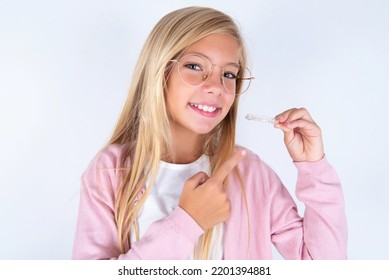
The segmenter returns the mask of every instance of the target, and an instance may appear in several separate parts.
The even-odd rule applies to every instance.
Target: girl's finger
[[[292,122],[290,122],[283,124],[278,124],[274,127],[281,129],[285,134],[285,137],[288,139],[293,138],[295,133],[298,133],[305,137],[315,137],[320,136],[321,132],[320,128],[314,123],[300,119],[297,120]]]
[[[282,123],[289,122],[299,119],[302,119],[307,120],[313,122],[313,120],[308,111],[304,108],[300,108],[298,109],[294,108],[286,111],[275,117],[276,118],[278,122]]]
[[[302,119],[298,119],[293,121],[288,121],[285,123],[281,125],[285,126],[288,129],[293,130],[297,128],[304,130],[308,130],[313,129],[317,127],[315,123]]]
[[[287,120],[287,119],[289,115],[293,110],[297,110],[296,108],[292,108],[290,109],[289,109],[280,114],[278,114],[275,118],[278,122],[282,123]]]
[[[241,160],[245,157],[246,153],[246,151],[242,149],[237,151],[227,160],[227,161],[223,163],[215,173],[211,176],[212,180],[214,180],[219,183],[222,183],[229,174],[235,167],[239,162]]]
[[[194,189],[198,187],[200,185],[207,181],[209,177],[208,176],[205,172],[201,172],[197,173],[191,177],[186,181],[189,188]]]
[[[291,112],[290,113],[288,117],[288,121],[293,121],[299,119],[301,119],[313,122],[313,120],[308,111],[304,108],[299,108],[301,109],[297,109]]]

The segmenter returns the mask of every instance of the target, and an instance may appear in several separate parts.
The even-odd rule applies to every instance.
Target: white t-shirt
[[[177,206],[185,183],[188,179],[197,173],[202,171],[209,175],[210,173],[210,164],[208,156],[202,155],[199,159],[192,163],[186,164],[174,164],[161,161],[154,184],[150,192],[139,213],[137,222],[138,222],[139,237],[141,238],[151,224],[166,217],[172,213]],[[222,259],[223,253],[222,243],[223,237],[223,229],[221,225],[218,230],[214,230],[211,251],[212,252],[210,257],[213,259]],[[131,243],[136,242],[135,234],[132,232],[131,239]],[[192,259],[194,254],[191,254],[187,259]],[[149,184],[149,178],[146,183]]]

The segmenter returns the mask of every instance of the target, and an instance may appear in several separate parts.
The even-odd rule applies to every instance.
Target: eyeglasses
[[[176,60],[170,60],[173,62],[177,63],[179,76],[186,85],[193,87],[198,87],[204,84],[209,78],[215,66],[221,67],[221,82],[228,93],[238,95],[246,91],[247,91],[253,78],[249,69],[238,64],[229,64],[223,67],[211,63],[209,59],[199,54],[187,54]]]

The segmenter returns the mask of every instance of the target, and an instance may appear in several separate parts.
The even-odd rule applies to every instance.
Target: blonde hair
[[[118,235],[120,250],[124,253],[131,248],[130,240],[130,232],[134,232],[137,239],[139,239],[136,221],[140,210],[154,181],[161,160],[163,156],[172,152],[170,146],[171,142],[170,125],[165,102],[165,93],[167,77],[171,68],[171,60],[178,57],[186,48],[195,42],[211,34],[227,34],[233,36],[239,44],[241,53],[240,63],[244,68],[246,64],[246,57],[245,48],[238,28],[232,18],[219,11],[210,8],[198,7],[188,7],[169,13],[158,22],[149,35],[143,48],[133,74],[129,94],[114,131],[108,144],[126,144],[131,143],[125,157],[131,159],[131,166],[123,175],[123,179],[116,198],[115,211],[115,220],[118,230]],[[235,131],[239,96],[237,96],[229,112],[223,121],[216,126],[205,138],[203,153],[207,154],[210,159],[211,172],[216,169],[231,156],[235,147]],[[199,258],[204,259],[209,258],[212,228],[204,233],[199,242],[200,254]],[[151,179],[145,193],[141,194],[146,184],[146,178],[151,175]],[[236,90],[241,90],[239,81]]]

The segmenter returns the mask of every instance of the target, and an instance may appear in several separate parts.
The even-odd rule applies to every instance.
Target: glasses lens
[[[229,93],[238,95],[244,92],[249,88],[251,81],[252,78],[250,70],[248,68],[242,67],[239,65],[233,64],[228,66],[224,67],[223,78],[223,82],[226,89]]]
[[[249,69],[244,67],[244,68],[241,69],[241,73],[239,73],[239,77],[237,81],[237,87],[238,92],[235,93],[237,94],[241,94],[247,91],[250,86],[252,78],[252,75]]]
[[[237,86],[237,80],[239,76],[240,68],[241,67],[237,64],[230,64],[232,65],[228,65],[223,68],[223,74],[222,72],[223,82],[224,86],[228,92],[232,94],[236,94]]]
[[[211,66],[209,62],[204,58],[200,56],[196,55],[185,55],[180,59],[179,64],[179,73],[183,81],[187,84],[191,86],[199,86],[204,83],[208,76]]]

